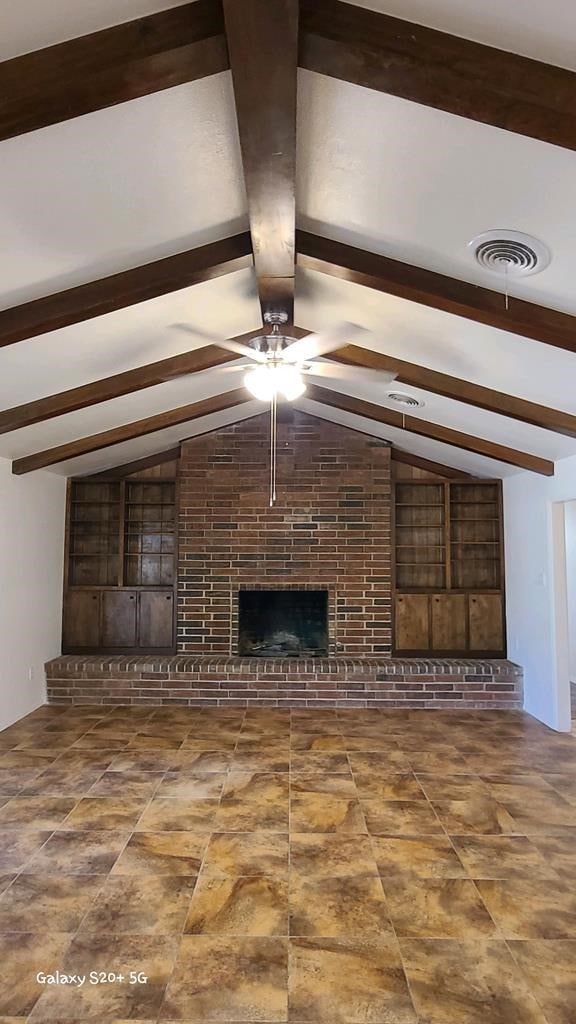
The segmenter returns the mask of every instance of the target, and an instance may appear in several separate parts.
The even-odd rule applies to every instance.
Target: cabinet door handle
[[[130,595],[130,599],[129,597],[130,600],[134,600],[134,595]]]
[[[93,595],[92,596],[92,600],[97,600],[97,596],[99,596],[95,594]]]
[[[172,600],[172,596],[171,595],[167,595],[166,598],[167,601],[171,601]]]

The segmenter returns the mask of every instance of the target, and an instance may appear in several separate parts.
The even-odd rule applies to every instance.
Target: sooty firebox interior
[[[239,590],[239,655],[266,657],[314,657],[328,654],[328,592],[324,590]]]

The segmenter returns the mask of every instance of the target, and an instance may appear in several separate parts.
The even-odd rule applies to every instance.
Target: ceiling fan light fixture
[[[250,370],[244,377],[244,383],[249,392],[257,399],[264,402],[270,402],[276,396],[280,395],[289,401],[294,401],[305,392],[306,386],[302,376],[297,367],[284,363],[269,363]]]

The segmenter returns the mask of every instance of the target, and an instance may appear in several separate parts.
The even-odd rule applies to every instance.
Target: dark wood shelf
[[[453,541],[449,542],[454,546],[495,546],[499,547],[499,541]]]
[[[429,561],[416,560],[412,562],[400,562],[402,561],[396,563],[398,567],[404,566],[410,564],[417,565],[421,565],[425,569],[431,565],[437,565],[446,566],[446,562],[445,558],[440,560],[436,558]]]
[[[413,543],[407,544],[397,545],[396,549],[397,551],[404,550],[430,551],[435,552],[441,550],[445,552],[445,543],[426,543],[422,544]]]
[[[74,585],[69,585],[69,591],[81,591],[88,592],[111,591],[115,593],[123,592],[142,591],[147,592],[152,590],[156,592],[167,593],[173,593],[173,586],[164,584],[153,587],[146,585],[141,586],[135,585],[116,586],[112,584],[89,585],[79,584]]]
[[[104,561],[110,561],[119,557],[119,551],[114,551],[106,553],[102,552],[92,552],[88,551],[86,552],[72,553],[69,557],[77,559],[82,559],[88,557],[96,556]]]
[[[478,523],[496,522],[497,523],[500,521],[498,516],[494,516],[492,517],[467,517],[459,518],[453,517],[451,521],[453,524]]]

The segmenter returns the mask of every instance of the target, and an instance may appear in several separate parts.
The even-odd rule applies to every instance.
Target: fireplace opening
[[[239,655],[258,657],[318,657],[328,654],[328,590],[243,590],[239,590]]]

